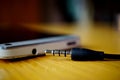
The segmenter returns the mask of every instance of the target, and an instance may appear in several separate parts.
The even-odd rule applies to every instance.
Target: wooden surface
[[[61,56],[62,57],[57,56],[53,56],[48,54],[48,55],[41,57],[31,58],[27,59],[9,60],[0,60],[0,80],[120,80],[120,60],[101,61],[72,61],[70,58],[70,56],[65,57]],[[69,34],[73,34],[79,36],[80,36],[80,46],[91,49],[97,50],[104,51],[107,53],[113,53],[120,54],[120,35],[119,31],[116,30],[118,29],[108,26],[110,25],[104,25],[98,24],[100,25],[95,25],[84,27],[77,25],[34,25],[29,25],[29,27],[27,28],[33,29],[39,31],[44,31],[54,33]]]

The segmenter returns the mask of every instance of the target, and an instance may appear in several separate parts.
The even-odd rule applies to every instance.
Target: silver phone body
[[[40,55],[45,53],[43,52],[47,49],[67,49],[72,48],[78,46],[79,46],[79,41],[80,43],[79,37],[71,35],[69,35],[65,36],[52,37],[40,39],[29,40],[16,42],[12,42],[8,43],[0,44],[0,59],[7,59],[20,58],[30,56],[35,56]]]

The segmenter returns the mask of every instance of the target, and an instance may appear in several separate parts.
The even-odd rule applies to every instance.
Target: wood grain
[[[49,54],[45,55],[47,56],[33,58],[13,60],[0,60],[0,80],[120,80],[120,60],[98,61],[72,61],[70,58],[70,56],[65,57],[61,56],[53,56]],[[56,29],[58,33],[73,34],[81,37],[80,41],[81,43],[80,45],[86,48],[88,48],[96,50],[102,50],[108,53],[120,53],[120,36],[119,32],[115,29],[111,27],[104,26],[104,27],[100,25],[101,26],[95,27],[93,26],[89,28],[90,29],[86,31],[87,27],[85,30],[85,28],[73,29],[73,27],[69,27],[65,25],[60,27],[60,26],[51,25],[50,27],[49,25],[49,32],[53,32],[54,34],[54,29]],[[38,31],[42,30],[43,31],[47,31],[48,27],[47,25],[31,25],[30,29],[33,29]]]

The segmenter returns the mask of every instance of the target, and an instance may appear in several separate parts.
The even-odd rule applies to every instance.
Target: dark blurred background
[[[98,21],[112,23],[116,20],[115,19],[116,15],[118,15],[120,11],[120,2],[116,0],[0,0],[0,23],[3,24],[11,24],[28,23],[35,23],[50,22],[58,20],[59,21],[68,22],[72,22],[76,21],[75,16],[75,8],[80,7],[81,7],[87,4],[87,8],[89,11],[89,13],[92,12],[93,19],[94,21]],[[80,6],[75,6],[78,5]]]
[[[0,0],[0,37],[1,42],[2,42],[11,38],[22,38],[34,36],[39,33],[32,32],[22,27],[21,28],[21,24],[42,24],[57,23],[62,24],[60,23],[65,23],[70,24],[68,23],[84,22],[82,21],[87,22],[88,18],[91,22],[101,22],[111,24],[116,24],[117,22],[117,18],[115,18],[119,15],[120,11],[120,2],[116,0]],[[24,35],[20,37],[17,36],[19,35]]]
[[[111,23],[115,23],[116,22],[116,18],[117,16],[120,12],[120,2],[116,0],[91,0],[93,4],[94,8],[93,7],[94,13],[94,21],[99,21]]]

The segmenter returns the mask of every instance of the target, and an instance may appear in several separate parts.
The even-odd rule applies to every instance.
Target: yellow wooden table
[[[60,56],[45,55],[47,56],[33,58],[10,61],[12,60],[0,60],[0,80],[120,80],[120,60],[101,61],[72,61],[70,58],[70,56],[64,57],[62,56],[58,57]],[[87,27],[79,27],[79,25],[36,25],[32,24],[27,28],[32,29],[39,31],[45,31],[53,33],[72,34],[79,36],[80,36],[80,46],[91,49],[97,50],[104,51],[107,53],[114,53],[119,54],[120,52],[120,33],[116,29],[111,27],[108,25],[94,25]],[[72,26],[76,26],[76,28],[75,28]]]

